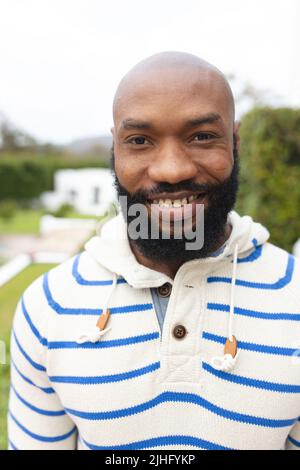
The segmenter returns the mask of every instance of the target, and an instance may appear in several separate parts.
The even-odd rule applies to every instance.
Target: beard
[[[126,196],[127,200],[127,208],[120,204],[123,216],[128,226],[136,217],[128,214],[130,207],[136,204],[149,205],[148,198],[160,193],[173,193],[179,191],[192,191],[196,193],[206,192],[207,205],[204,210],[203,243],[201,249],[191,250],[186,249],[186,244],[191,242],[191,238],[187,238],[183,232],[181,238],[163,238],[161,230],[158,238],[151,237],[150,222],[148,225],[148,236],[132,239],[128,229],[127,233],[130,244],[134,244],[140,253],[150,260],[168,263],[177,262],[183,263],[195,259],[205,258],[214,251],[224,236],[229,212],[233,209],[236,201],[238,190],[239,158],[235,137],[234,135],[233,166],[230,176],[222,182],[217,184],[198,184],[190,180],[186,180],[175,184],[171,184],[166,182],[157,184],[149,191],[140,190],[133,194],[130,194],[125,187],[121,184],[115,171],[115,159],[114,150],[112,147],[111,164],[111,168],[114,179],[114,184],[119,198]]]

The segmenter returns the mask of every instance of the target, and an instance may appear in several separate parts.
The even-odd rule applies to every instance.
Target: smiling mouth
[[[171,224],[185,220],[191,219],[195,219],[199,213],[199,209],[204,206],[207,194],[205,191],[200,193],[188,194],[181,193],[181,194],[168,195],[164,198],[159,198],[148,201],[148,205],[149,211],[154,218],[159,219],[161,223],[171,223]]]
[[[179,198],[172,197],[171,193],[169,197],[163,198],[159,198],[146,201],[150,204],[150,205],[162,210],[167,209],[176,209],[183,208],[186,206],[193,206],[198,203],[203,203],[206,196],[205,192],[197,193],[183,197]]]

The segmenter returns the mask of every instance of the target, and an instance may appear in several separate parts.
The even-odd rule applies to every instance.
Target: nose
[[[181,181],[191,179],[195,177],[197,173],[197,168],[191,157],[176,143],[170,141],[162,146],[156,156],[150,164],[148,168],[148,174],[151,179],[156,182],[167,182],[171,184],[177,183]]]

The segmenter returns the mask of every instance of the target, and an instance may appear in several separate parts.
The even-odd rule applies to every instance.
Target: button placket
[[[175,278],[172,290],[172,295],[169,302],[166,314],[162,337],[161,360],[161,381],[169,383],[184,382],[195,382],[199,383],[200,375],[199,344],[200,342],[200,327],[202,311],[201,298],[201,290],[203,286],[199,279],[191,277],[190,273],[182,272]]]

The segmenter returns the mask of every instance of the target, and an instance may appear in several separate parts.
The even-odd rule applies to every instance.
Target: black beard
[[[191,243],[192,239],[187,239],[183,233],[181,239],[171,238],[165,239],[161,237],[161,232],[158,239],[151,238],[150,222],[148,225],[148,238],[140,238],[132,240],[128,230],[127,232],[130,243],[135,245],[140,253],[149,259],[167,263],[178,262],[182,263],[194,259],[198,259],[206,257],[214,251],[224,236],[226,227],[228,214],[233,208],[236,201],[238,191],[239,157],[235,137],[234,139],[234,148],[233,152],[234,162],[231,174],[227,179],[217,185],[209,184],[198,184],[188,180],[183,181],[175,184],[165,183],[159,183],[150,191],[139,191],[134,194],[130,194],[121,184],[115,172],[115,157],[113,148],[112,147],[111,168],[114,179],[114,184],[118,193],[118,197],[123,196],[127,196],[127,212],[133,204],[147,204],[150,194],[152,198],[155,194],[166,192],[170,193],[187,190],[200,193],[206,191],[208,204],[204,211],[204,242],[202,248],[198,250],[186,250],[185,245]],[[122,204],[120,204],[124,219],[128,224],[134,220],[137,216],[129,216]]]

